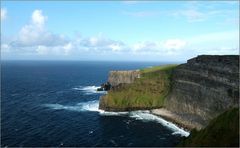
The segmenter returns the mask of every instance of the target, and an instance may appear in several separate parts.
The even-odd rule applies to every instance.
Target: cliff
[[[173,112],[177,113],[181,116],[185,116],[194,117],[194,120],[199,122],[204,126],[213,118],[230,108],[238,106],[239,98],[239,56],[209,56],[203,55],[189,60],[186,64],[179,65],[173,72],[172,86],[172,90],[169,95],[165,102],[165,107],[169,110]]]
[[[170,80],[172,69],[177,65],[168,65],[166,66],[160,66],[152,68],[145,69],[137,71],[114,71],[109,73],[109,83],[114,86],[109,90],[107,95],[101,97],[100,100],[99,108],[104,110],[113,111],[124,111],[144,109],[149,109],[163,107],[164,100],[170,90]]]
[[[187,63],[176,66],[176,65],[159,66],[140,70],[138,75],[122,74],[120,71],[112,75],[110,71],[109,79],[114,86],[108,93],[107,95],[101,97],[99,108],[104,110],[113,111],[126,111],[140,109],[152,109],[151,113],[158,115],[184,127],[192,130],[190,136],[182,141],[178,146],[239,146],[239,108],[235,108],[239,106],[239,56],[235,55],[217,56],[202,55],[187,61]]]
[[[228,109],[238,106],[239,98],[239,56],[235,55],[223,56],[216,56],[202,55],[187,61],[187,63],[176,66],[161,66],[139,70],[140,78],[128,78],[132,74],[124,75],[120,73],[110,74],[109,79],[115,86],[115,88],[110,90],[107,95],[102,97],[100,100],[100,104],[99,108],[104,110],[119,111],[142,109],[164,108],[173,114],[169,117],[175,117],[171,119],[180,125],[185,125],[191,129],[194,128],[200,129],[206,126],[209,122],[209,121]]]
[[[140,78],[140,71],[138,70],[134,70],[130,71],[131,70],[127,71],[110,71],[109,74],[108,81],[113,87],[118,85],[121,84],[128,84],[134,82],[134,81],[136,78]]]

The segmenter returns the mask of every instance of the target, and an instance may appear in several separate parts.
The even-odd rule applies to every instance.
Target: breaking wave
[[[159,123],[173,131],[172,135],[177,134],[179,134],[186,137],[189,136],[190,133],[182,128],[181,128],[174,124],[158,116],[151,114],[150,111],[144,110],[138,110],[140,111],[123,112],[109,112],[101,111],[100,114],[106,116],[117,116],[126,115],[137,120],[141,120],[146,122],[151,121],[153,121]]]
[[[97,94],[95,93],[100,94],[105,94],[108,92],[104,91],[97,91],[98,88],[100,88],[100,86],[81,86],[72,88],[74,90],[81,91],[85,93],[86,95]]]
[[[158,116],[151,114],[150,111],[146,110],[133,111],[127,112],[110,112],[98,109],[99,105],[99,100],[93,100],[95,101],[90,101],[86,102],[78,103],[75,105],[70,105],[52,104],[45,104],[44,106],[52,109],[59,110],[65,110],[82,112],[83,111],[90,111],[99,112],[100,115],[105,116],[127,116],[136,120],[141,120],[145,122],[153,121],[159,123],[164,126],[168,128],[173,131],[172,135],[177,134],[179,134],[186,137],[189,136],[190,133],[182,128],[179,127],[171,122],[167,121],[164,119]]]
[[[151,114],[150,111],[132,111],[134,112],[130,112],[129,116],[132,118],[135,118],[137,120],[150,121],[154,121],[159,123],[168,128],[172,130],[174,132],[171,134],[179,134],[186,137],[189,136],[190,133],[189,132],[184,130],[184,129],[179,127],[171,122],[167,121],[164,119],[158,116]]]
[[[93,100],[95,101],[90,101],[86,102],[78,103],[75,105],[69,105],[53,104],[46,104],[43,106],[56,110],[63,110],[76,111],[80,112],[85,111],[93,111],[98,112],[99,110],[98,111],[99,101],[97,100]]]

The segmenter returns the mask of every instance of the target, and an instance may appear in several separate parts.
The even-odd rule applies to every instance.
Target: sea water
[[[66,61],[2,61],[1,68],[1,146],[61,146],[66,147],[73,146],[77,147],[84,146],[144,146],[175,146],[183,136],[189,136],[188,132],[167,121],[152,114],[148,111],[118,112],[106,112],[98,109],[99,97],[108,92],[99,92],[95,90],[103,83],[107,81],[109,70],[128,70],[139,69],[151,66],[166,64],[158,62],[100,62]]]

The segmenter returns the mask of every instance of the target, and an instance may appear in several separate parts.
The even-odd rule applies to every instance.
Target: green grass
[[[165,98],[168,94],[170,90],[171,86],[170,80],[171,82],[172,70],[177,66],[175,65],[166,65],[164,66],[158,66],[150,68],[140,70],[141,74],[141,78],[136,79],[133,84],[126,84],[121,86],[116,89],[112,90],[109,91],[107,95],[103,97],[104,104],[109,107],[114,108],[123,109],[128,108],[132,109],[137,108],[137,109],[142,108],[152,108],[163,107]]]
[[[192,130],[190,136],[183,140],[178,146],[183,146],[192,147],[196,146],[201,147],[201,146],[218,147],[218,146],[225,147],[233,147],[231,146],[238,147],[239,145],[239,108],[234,108],[228,111],[227,111],[220,115],[216,118],[211,121],[207,127],[200,131]]]
[[[142,69],[140,70],[142,74],[143,73],[151,73],[159,71],[166,71],[171,70],[177,66],[178,65],[173,64],[172,65],[168,65],[156,66],[149,68]]]

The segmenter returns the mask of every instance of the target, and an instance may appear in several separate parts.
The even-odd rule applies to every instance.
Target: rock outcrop
[[[172,89],[165,103],[167,109],[171,111],[176,113],[181,116],[186,116],[193,117],[195,118],[188,118],[196,121],[200,123],[204,126],[213,118],[230,108],[235,107],[239,105],[239,56],[215,56],[203,55],[195,58],[191,59],[185,64],[179,65],[173,72],[172,85]]]
[[[109,91],[111,88],[112,87],[110,83],[108,82],[101,84],[101,87],[96,90],[98,91]]]
[[[131,70],[127,71],[110,71],[109,74],[108,81],[111,85],[112,87],[116,86],[120,84],[128,84],[134,82],[135,79],[140,77],[140,71],[138,70]]]

